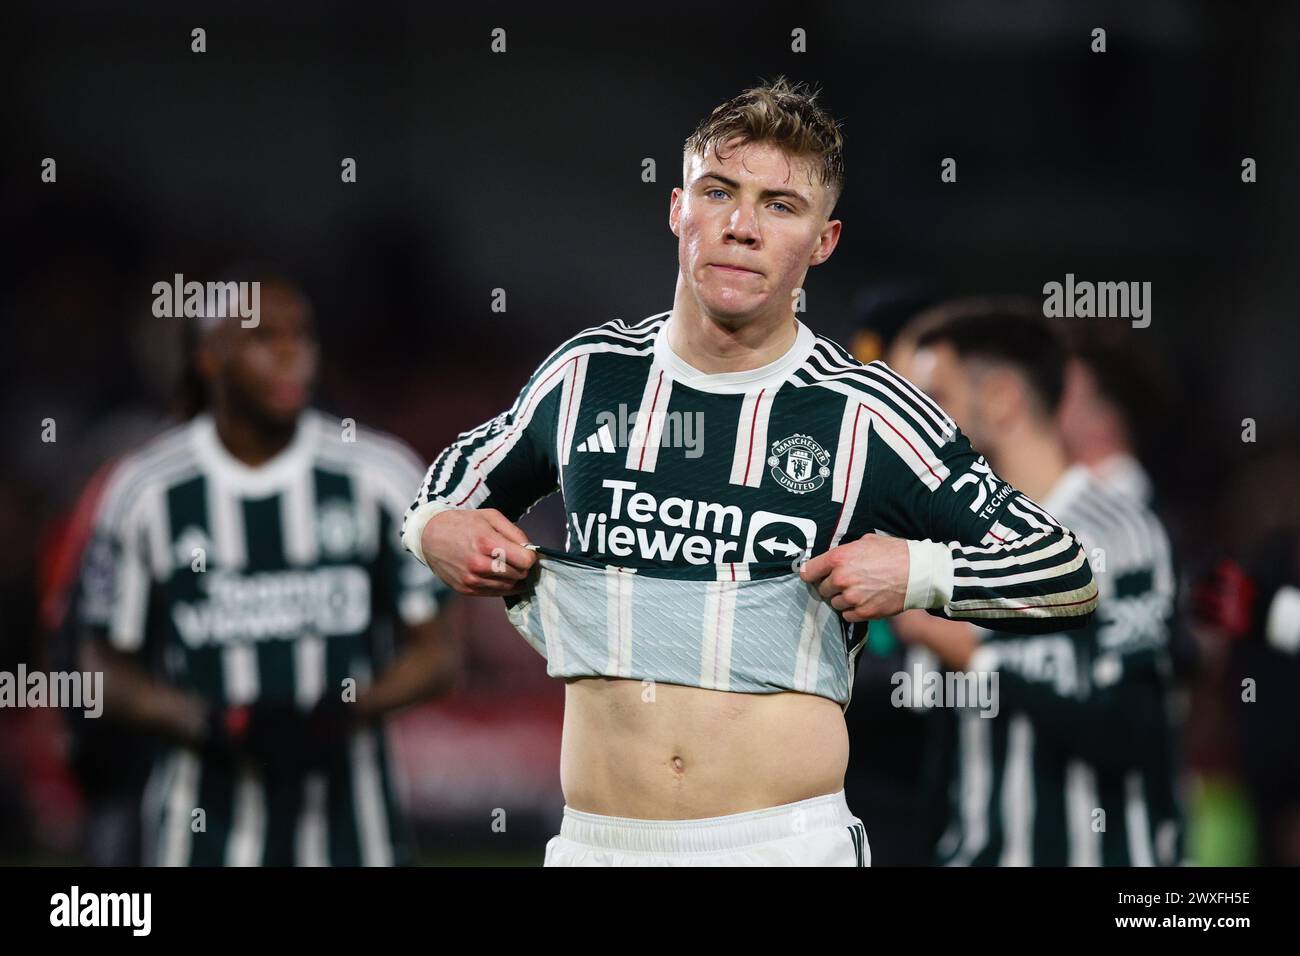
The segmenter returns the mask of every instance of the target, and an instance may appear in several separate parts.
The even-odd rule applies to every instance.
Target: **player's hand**
[[[305,770],[319,770],[325,768],[347,744],[347,740],[352,731],[361,725],[355,704],[344,702],[340,696],[326,693],[305,717],[305,732],[299,762]]]
[[[210,703],[206,707],[203,729],[198,738],[199,746],[207,757],[229,760],[234,758],[242,749],[244,739],[250,722],[251,710],[248,706],[231,707],[218,703]]]
[[[325,697],[310,711],[302,710],[290,701],[262,700],[243,705],[213,705],[210,710],[204,744],[204,752],[210,756],[250,764],[268,778],[297,777],[314,770],[323,769],[345,743],[345,736],[355,723],[349,706],[338,699]]]
[[[203,747],[207,754],[226,759],[236,759],[254,764],[261,771],[292,759],[304,734],[305,717],[293,704],[268,700],[259,700],[248,704],[230,705],[215,703],[210,707]]]
[[[529,542],[524,532],[495,509],[465,509],[440,512],[429,519],[422,533],[421,546],[428,565],[446,584],[458,593],[471,596],[503,596],[520,593],[525,579],[537,561],[536,553],[523,547]]]
[[[905,539],[869,534],[859,540],[841,545],[811,559],[804,564],[800,573],[802,580],[817,587],[818,591],[848,623],[857,623],[891,616],[903,611],[909,572],[909,552]]]
[[[915,609],[904,611],[890,620],[889,627],[898,640],[907,645],[928,646],[932,633],[930,629],[930,622],[934,619],[923,610]]]
[[[974,627],[967,623],[943,619],[930,614],[924,610],[916,609],[906,611],[891,619],[889,625],[894,634],[905,644],[924,647],[933,653],[947,666],[955,670],[965,670],[969,667],[972,657],[979,646],[979,640]]]

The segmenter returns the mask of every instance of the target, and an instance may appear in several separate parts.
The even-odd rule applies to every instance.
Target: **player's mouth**
[[[742,274],[762,275],[762,273],[741,267],[715,263],[711,264],[711,267],[725,272],[744,275]]]
[[[306,402],[306,388],[302,383],[293,381],[278,381],[272,383],[269,390],[269,398],[272,404],[278,408],[297,408]]]

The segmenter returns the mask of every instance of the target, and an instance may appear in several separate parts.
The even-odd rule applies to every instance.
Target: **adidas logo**
[[[616,448],[609,426],[605,424],[576,447],[578,452],[591,452],[614,453]]]

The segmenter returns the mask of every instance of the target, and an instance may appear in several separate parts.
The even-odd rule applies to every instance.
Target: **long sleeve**
[[[118,463],[110,474],[97,509],[93,534],[82,557],[80,614],[81,622],[91,636],[108,642],[119,651],[138,652],[144,646],[153,582],[145,552],[149,520],[158,520],[157,509],[148,508],[151,499],[141,492],[142,485],[137,469],[130,465]]]
[[[918,389],[878,363],[872,365],[891,378],[895,402],[875,407],[864,484],[876,529],[908,539],[913,568],[908,592],[925,591],[908,606],[923,607],[935,614],[999,630],[1038,634],[1084,626],[1097,606],[1097,589],[1083,548],[1075,535],[1031,500],[998,477],[946,414]]]
[[[488,422],[460,434],[431,464],[403,521],[402,538],[404,547],[424,562],[420,541],[425,525],[432,516],[447,509],[495,508],[514,522],[541,499],[557,490],[558,470],[555,455],[555,429],[570,364],[558,349],[531,377],[511,407]]]

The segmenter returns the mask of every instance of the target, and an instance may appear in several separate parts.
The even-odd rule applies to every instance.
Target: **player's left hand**
[[[209,751],[228,753],[248,762],[269,778],[296,778],[310,772],[325,769],[345,747],[348,734],[359,722],[355,714],[355,705],[343,703],[340,698],[327,694],[310,710],[300,709],[293,701],[259,700],[247,705],[214,708],[208,742]]]
[[[893,616],[904,609],[909,570],[909,551],[905,539],[869,534],[858,540],[841,545],[811,559],[803,565],[800,574],[802,580],[817,587],[819,592],[842,616],[846,622],[855,623]]]
[[[302,766],[309,770],[319,770],[325,768],[347,745],[347,740],[352,730],[360,724],[356,704],[343,702],[337,694],[327,693],[320,699],[307,716],[303,744],[303,752],[299,758]]]
[[[890,629],[905,644],[916,645],[926,648],[936,655],[946,666],[959,671],[966,671],[980,643],[975,628],[969,623],[944,619],[918,609],[905,611],[890,621]]]

